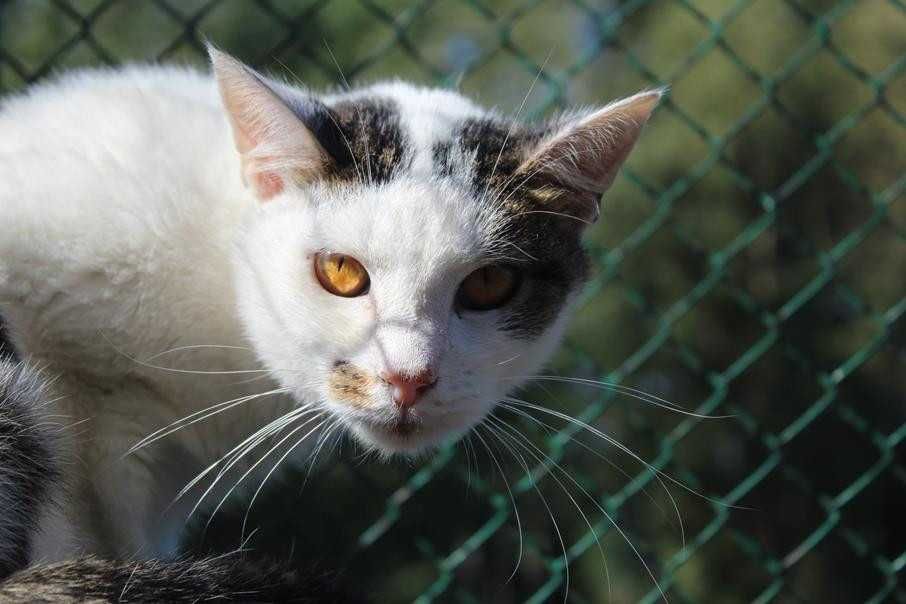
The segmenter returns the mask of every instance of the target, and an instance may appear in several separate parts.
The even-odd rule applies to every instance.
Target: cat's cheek
[[[374,379],[351,363],[345,362],[337,364],[331,371],[327,381],[327,399],[348,407],[358,410],[367,410],[372,407],[374,383]]]

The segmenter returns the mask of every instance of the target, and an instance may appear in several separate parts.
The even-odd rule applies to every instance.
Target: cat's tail
[[[0,601],[57,604],[83,602],[113,603],[130,602],[156,602],[189,603],[213,601],[240,602],[282,602],[356,604],[364,601],[345,593],[335,576],[303,573],[280,566],[250,561],[241,552],[196,560],[117,562],[88,557],[18,572],[0,585]]]
[[[39,517],[48,504],[54,485],[59,482],[59,472],[55,456],[55,441],[59,429],[41,415],[49,402],[48,382],[37,370],[25,363],[18,363],[0,358],[0,580],[28,564],[32,536],[36,530]]]

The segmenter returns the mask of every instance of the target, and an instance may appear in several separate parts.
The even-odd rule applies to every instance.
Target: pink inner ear
[[[535,170],[540,165],[555,179],[566,185],[600,195],[610,186],[618,171],[634,146],[642,128],[649,118],[663,91],[656,90],[641,93],[606,106],[586,117],[563,127],[561,132],[542,144],[540,148],[524,162],[522,170]]]
[[[314,135],[264,78],[229,55],[210,48],[211,58],[223,101],[232,129],[236,147],[241,157],[243,181],[250,186],[261,201],[269,200],[282,192],[291,184],[288,180],[310,181],[318,177],[328,160],[328,156]]]
[[[258,172],[253,175],[253,185],[257,194],[263,202],[281,193],[284,189],[284,184],[282,178],[273,172]]]

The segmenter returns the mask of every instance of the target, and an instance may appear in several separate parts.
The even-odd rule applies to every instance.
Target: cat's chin
[[[414,456],[432,452],[449,438],[457,434],[448,427],[436,426],[424,422],[392,423],[375,423],[358,420],[352,420],[349,427],[357,439],[368,447],[374,449],[387,456],[401,455]]]

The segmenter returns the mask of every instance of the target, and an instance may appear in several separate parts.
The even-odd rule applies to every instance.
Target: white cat
[[[254,489],[280,458],[303,454],[331,434],[348,429],[365,446],[387,455],[425,452],[472,429],[511,390],[540,367],[558,344],[571,305],[589,270],[579,238],[659,99],[660,92],[644,92],[596,110],[576,112],[539,125],[524,125],[483,109],[455,92],[392,81],[326,97],[265,78],[222,52],[211,49],[214,76],[169,66],[76,72],[5,101],[0,112],[0,308],[18,352],[55,374],[53,412],[80,422],[56,451],[63,476],[42,507],[31,560],[52,561],[89,553],[125,558],[172,555],[187,513],[200,498],[214,506],[240,477]],[[175,507],[168,507],[185,485],[193,484]]]

